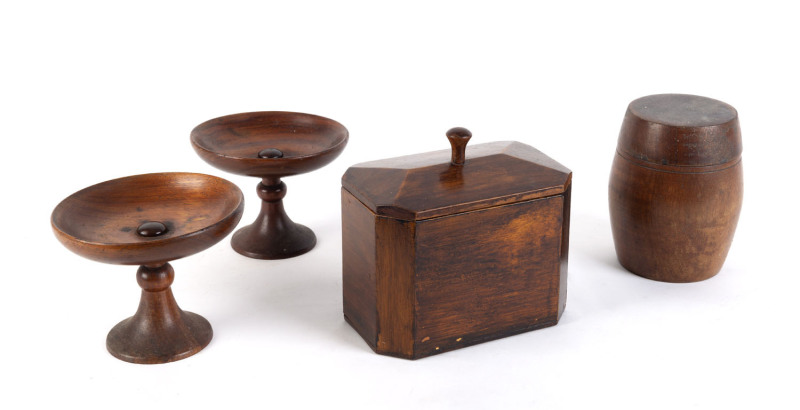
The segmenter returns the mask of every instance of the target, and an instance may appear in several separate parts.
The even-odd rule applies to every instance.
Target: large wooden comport
[[[140,265],[135,278],[142,289],[139,307],[134,316],[122,321],[108,333],[107,348],[113,356],[128,362],[150,364],[170,362],[188,357],[200,351],[210,342],[213,333],[209,322],[200,315],[182,310],[178,307],[170,287],[174,278],[173,268],[168,262],[197,253],[217,243],[232,231],[241,218],[244,197],[238,187],[223,179],[207,175],[190,173],[160,173],[133,176],[107,181],[79,191],[62,201],[52,213],[51,222],[55,235],[64,246],[81,256],[104,263],[130,265]]]

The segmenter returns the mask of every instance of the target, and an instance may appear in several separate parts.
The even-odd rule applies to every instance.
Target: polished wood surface
[[[525,144],[507,142],[480,146],[475,150],[468,150],[462,165],[456,144],[452,150],[360,164],[350,168],[343,178],[342,198],[343,248],[343,306],[345,319],[377,353],[410,359],[416,359],[539,328],[555,325],[563,312],[566,301],[567,267],[571,173],[564,167]],[[504,168],[503,185],[498,183],[496,169]],[[475,186],[482,188],[489,200],[484,200]]]
[[[561,245],[559,250],[560,256],[560,265],[559,270],[560,274],[559,291],[559,300],[558,313],[557,317],[560,318],[566,307],[567,295],[568,273],[569,248],[571,215],[571,196],[572,186],[570,183],[563,195],[563,204],[561,234]]]
[[[178,307],[170,287],[174,278],[174,271],[169,263],[153,267],[141,266],[137,272],[137,281],[142,288],[139,307],[133,316],[120,322],[109,332],[106,343],[107,349],[113,356],[128,362],[143,364],[156,364],[180,360],[197,353],[210,343],[213,333],[210,323],[200,315],[182,310]]]
[[[683,283],[705,280],[717,274],[722,267],[733,239],[741,208],[743,191],[741,161],[725,169],[706,173],[680,173],[659,171],[638,165],[617,155],[613,161],[609,197],[613,238],[618,258],[623,267],[636,274],[654,280]]]
[[[173,268],[166,262],[199,252],[218,242],[232,231],[240,220],[243,208],[243,195],[235,185],[223,179],[207,175],[188,173],[161,173],[132,176],[104,182],[77,192],[60,203],[52,213],[51,224],[56,237],[70,250],[89,259],[107,263],[141,265],[137,272],[137,282],[142,289],[139,307],[135,315],[119,323],[107,335],[107,349],[113,356],[128,362],[147,364],[164,363],[182,359],[199,352],[210,342],[213,333],[209,322],[199,315],[181,310],[176,303],[170,287],[174,278]]]
[[[234,114],[213,119],[196,126],[191,133],[191,143],[198,155],[211,165],[231,173],[262,178],[269,177],[285,177],[309,172],[327,165],[340,155],[348,142],[349,134],[346,128],[336,121],[323,117],[310,114],[290,112],[268,111]],[[259,153],[265,150],[280,150],[280,155],[260,157]]]
[[[446,135],[451,145],[451,165],[464,165],[466,158],[466,147],[472,136],[471,132],[465,128],[461,127],[455,127],[447,131]]]
[[[529,145],[512,141],[503,141],[466,146],[465,166],[452,166],[452,149],[362,163],[349,167],[342,179],[342,185],[376,214],[407,220],[430,218],[545,197],[563,193],[571,181],[571,172],[565,167]]]
[[[345,320],[357,331],[374,350],[377,346],[378,330],[377,285],[376,278],[378,253],[376,224],[378,220],[373,213],[342,187],[341,194],[342,208],[343,276],[343,311]]]
[[[721,270],[733,239],[743,200],[742,147],[737,113],[730,105],[708,98],[684,95],[657,95],[642,98],[631,103],[624,119],[612,168],[609,186],[609,206],[615,247],[620,263],[631,272],[650,279],[669,282],[695,282],[713,277]]]
[[[191,173],[156,173],[119,178],[92,186],[75,193],[61,202],[52,213],[51,224],[55,235],[64,246],[81,256],[104,263],[133,265],[154,264],[175,260],[196,253],[213,245],[233,229],[240,219],[243,206],[243,197],[241,191],[229,181],[208,175]],[[144,224],[152,222],[163,224],[167,230],[161,235],[151,236],[137,235],[137,230]]]
[[[375,282],[377,294],[378,335],[376,351],[384,354],[408,358],[414,358],[415,319],[417,315],[415,292],[416,270],[416,233],[417,223],[387,218],[376,218],[375,238],[377,250]]]
[[[316,238],[312,230],[291,220],[285,211],[282,200],[286,194],[286,185],[280,178],[312,171],[328,164],[341,154],[348,141],[349,135],[346,128],[334,120],[310,114],[287,112],[252,112],[225,116],[210,120],[199,125],[191,132],[191,143],[199,156],[214,167],[236,174],[262,178],[256,189],[261,200],[261,212],[254,223],[237,231],[231,243],[235,251],[248,257],[262,259],[280,259],[294,257],[310,251],[316,245]]]
[[[276,179],[264,179],[257,187],[258,196],[262,199],[261,204],[261,210],[254,223],[238,230],[234,235],[231,242],[233,249],[245,256],[258,259],[282,259],[301,255],[311,250],[316,244],[316,236],[310,228],[292,221],[285,211],[282,199],[286,196],[287,189],[286,184]]]
[[[494,208],[421,221],[417,222],[416,267],[415,289],[416,297],[416,319],[415,356],[421,357],[556,324],[558,320],[561,271],[560,271],[563,195],[523,202]]]

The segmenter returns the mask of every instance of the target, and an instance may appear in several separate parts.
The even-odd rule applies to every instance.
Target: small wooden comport
[[[217,177],[192,173],[158,173],[126,177],[104,182],[78,191],[61,202],[52,213],[51,222],[55,235],[64,246],[81,256],[104,263],[140,266],[137,272],[137,281],[142,290],[139,308],[133,316],[117,324],[107,335],[107,349],[113,356],[128,362],[147,364],[166,363],[186,358],[202,350],[210,341],[213,333],[209,322],[199,315],[181,310],[174,299],[170,286],[174,277],[173,267],[167,262],[197,253],[217,243],[232,231],[240,220],[243,209],[243,194],[235,184]]]
[[[336,121],[315,115],[289,112],[250,112],[220,117],[200,124],[191,133],[191,142],[199,156],[214,167],[236,174],[257,177],[262,179],[257,188],[258,195],[262,200],[261,212],[254,223],[237,231],[232,238],[232,247],[241,254],[252,258],[265,259],[282,259],[301,255],[311,250],[316,245],[316,238],[312,230],[291,220],[285,212],[282,200],[286,196],[287,189],[281,178],[309,172],[325,166],[339,156],[347,144],[349,135],[347,129]]]

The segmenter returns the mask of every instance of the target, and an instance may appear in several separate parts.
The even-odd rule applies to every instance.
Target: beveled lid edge
[[[484,199],[467,203],[456,204],[443,207],[419,211],[410,210],[396,205],[376,204],[357,190],[352,190],[345,186],[341,187],[351,194],[373,213],[378,216],[412,222],[416,222],[425,220],[477,211],[534,200],[545,199],[565,194],[571,185],[572,173],[569,173],[566,182],[562,185],[549,188],[501,197]]]
[[[377,203],[351,180],[356,169],[370,169],[371,172],[408,170],[433,166],[449,163],[451,150],[441,150],[359,163],[348,168],[342,176],[342,188],[346,190],[376,215],[407,221],[418,221],[496,207],[520,202],[557,196],[565,193],[571,185],[572,171],[563,165],[532,146],[516,141],[497,141],[467,147],[468,160],[478,155],[491,155],[504,154],[550,168],[564,174],[564,183],[533,190],[506,194],[498,197],[485,198],[475,201],[416,211],[395,204]],[[405,175],[398,171],[392,175],[400,177],[396,183],[399,188]],[[388,185],[394,181],[386,181]]]

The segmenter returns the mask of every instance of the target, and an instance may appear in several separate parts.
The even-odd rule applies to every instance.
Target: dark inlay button
[[[162,222],[149,221],[141,224],[137,229],[137,234],[144,237],[155,237],[164,234],[167,230],[166,226]]]
[[[282,158],[284,154],[280,150],[273,148],[262,149],[258,154],[258,158]]]

